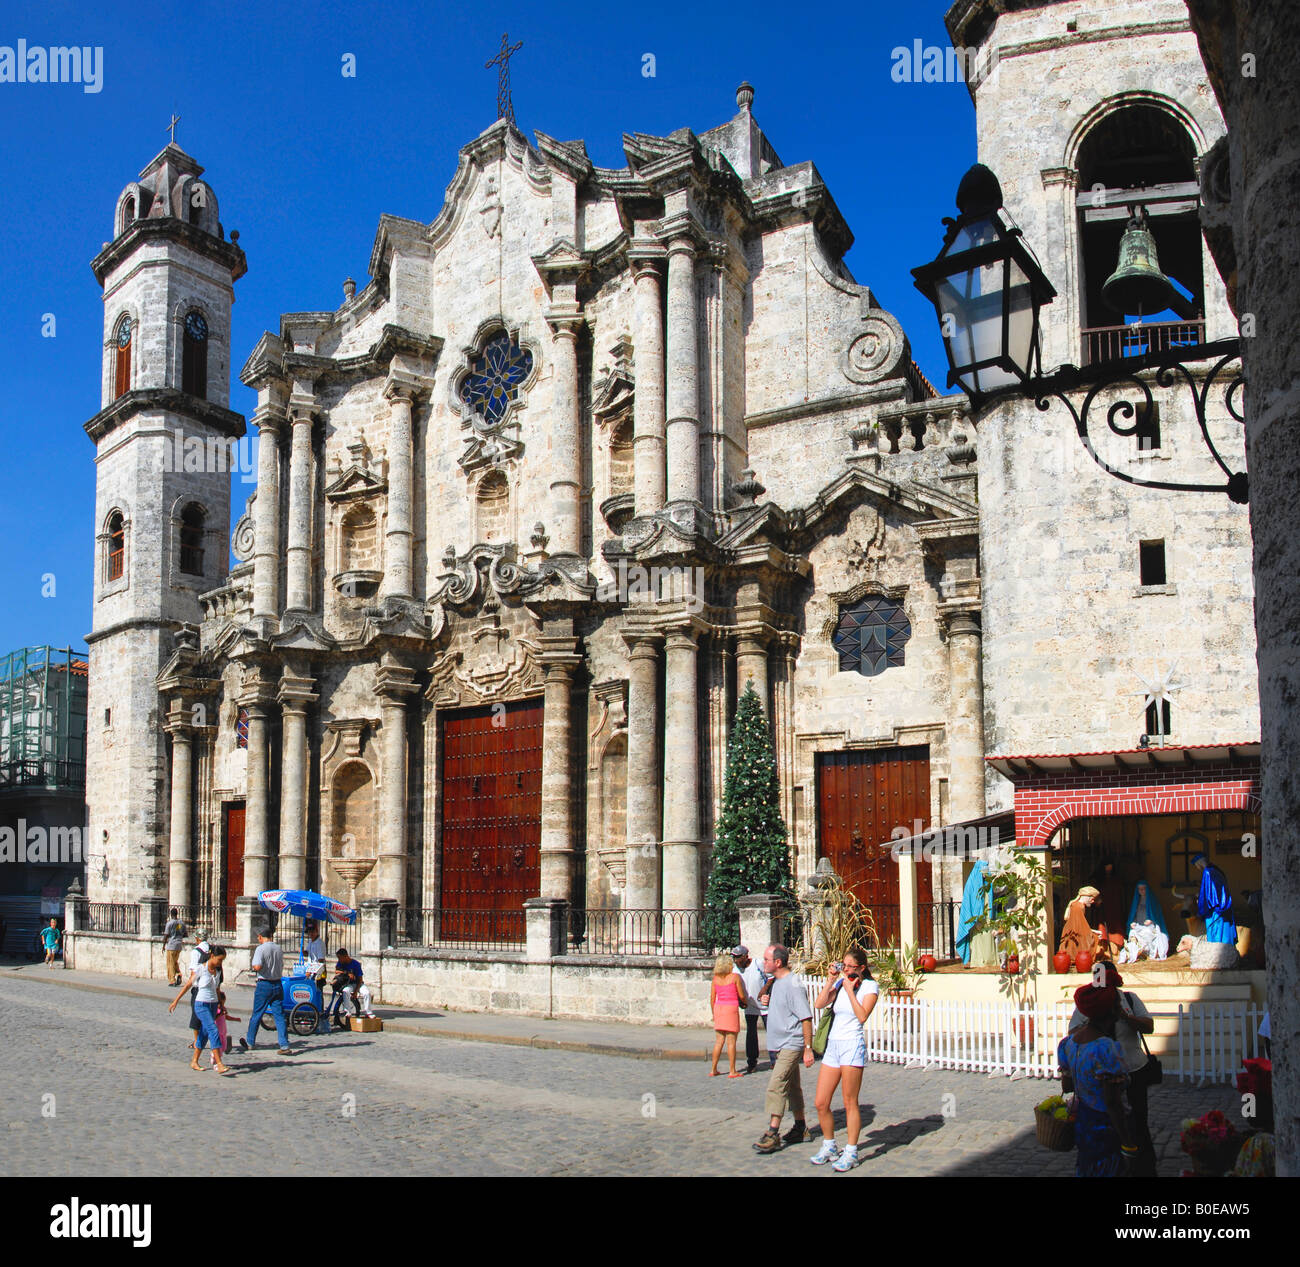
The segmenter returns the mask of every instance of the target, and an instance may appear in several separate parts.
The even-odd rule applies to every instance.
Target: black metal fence
[[[139,935],[139,906],[135,904],[103,903],[85,903],[85,931],[120,933]]]
[[[918,904],[918,929],[922,950],[930,950],[939,960],[956,958],[956,923],[959,904],[954,900]]]
[[[186,924],[188,936],[187,940],[192,940],[196,932],[201,931],[205,932],[210,940],[218,937],[233,938],[236,932],[235,909],[221,905],[201,904],[176,904],[179,919]]]
[[[669,910],[647,909],[612,910],[574,907],[570,909],[570,944],[575,953],[593,954],[698,957],[706,954],[701,929],[701,913],[696,910]]]
[[[526,940],[525,911],[469,910],[442,908],[405,908],[401,914],[398,943],[404,946],[420,946],[480,950],[521,950]]]

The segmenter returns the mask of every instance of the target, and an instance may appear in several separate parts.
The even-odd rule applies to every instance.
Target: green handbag
[[[834,1004],[836,996],[834,995],[820,1018],[812,1039],[812,1047],[815,1057],[820,1058],[825,1054],[834,1017]],[[836,985],[837,991],[842,981]]]

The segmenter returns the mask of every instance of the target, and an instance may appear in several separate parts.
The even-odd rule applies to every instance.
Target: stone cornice
[[[91,440],[97,443],[136,415],[147,412],[167,412],[210,428],[226,438],[240,439],[246,431],[244,415],[174,388],[163,387],[134,390],[122,395],[84,424],[84,429]]]
[[[103,286],[109,273],[128,256],[144,243],[160,239],[169,239],[180,243],[229,270],[232,284],[247,272],[246,258],[241,248],[182,220],[169,217],[136,220],[128,230],[103,249],[90,263],[98,284]]]

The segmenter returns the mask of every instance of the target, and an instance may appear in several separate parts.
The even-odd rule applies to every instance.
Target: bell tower
[[[222,584],[228,570],[230,478],[234,445],[245,432],[245,419],[228,408],[233,285],[247,271],[244,253],[220,225],[216,198],[198,163],[171,141],[124,190],[116,203],[112,239],[90,265],[104,292],[104,329],[100,411],[84,425],[97,453],[92,633],[87,636],[90,656],[87,752],[88,896],[98,901],[133,901],[145,894],[167,894],[168,802],[166,743],[156,681],[181,628],[201,621],[199,595]]]

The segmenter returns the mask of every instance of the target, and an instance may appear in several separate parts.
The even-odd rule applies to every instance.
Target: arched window
[[[197,504],[191,503],[186,507],[181,516],[180,535],[180,571],[186,575],[203,576],[203,537],[205,517],[203,511]]]
[[[125,531],[124,518],[120,512],[114,511],[108,520],[108,529],[107,553],[105,563],[105,580],[112,581],[120,579],[124,573],[125,543]]]
[[[904,662],[904,646],[911,636],[910,622],[899,604],[883,596],[870,596],[851,606],[842,607],[839,621],[831,640],[839,655],[839,669],[843,672],[857,672],[865,676],[875,676],[889,667],[903,666]]]
[[[191,311],[185,316],[183,334],[182,373],[182,388],[186,393],[202,398],[206,398],[208,347],[208,327],[205,318],[197,311]]]
[[[1184,125],[1173,115],[1155,105],[1137,104],[1120,107],[1102,117],[1083,138],[1077,156],[1080,257],[1080,320],[1083,331],[1083,365],[1203,342],[1205,308],[1195,144]],[[1121,313],[1103,293],[1103,286],[1119,265],[1120,244],[1131,217],[1143,208],[1147,226],[1155,245],[1159,268],[1174,284],[1168,307],[1158,312]]]
[[[508,534],[509,504],[509,487],[505,475],[499,471],[492,471],[483,478],[477,490],[477,541],[484,544],[505,542]]]
[[[136,217],[136,203],[134,197],[127,199],[124,205],[123,220],[122,224],[123,232],[130,228]]]
[[[131,351],[133,335],[133,324],[129,315],[124,315],[116,325],[114,337],[114,398],[120,397],[131,389]]]

